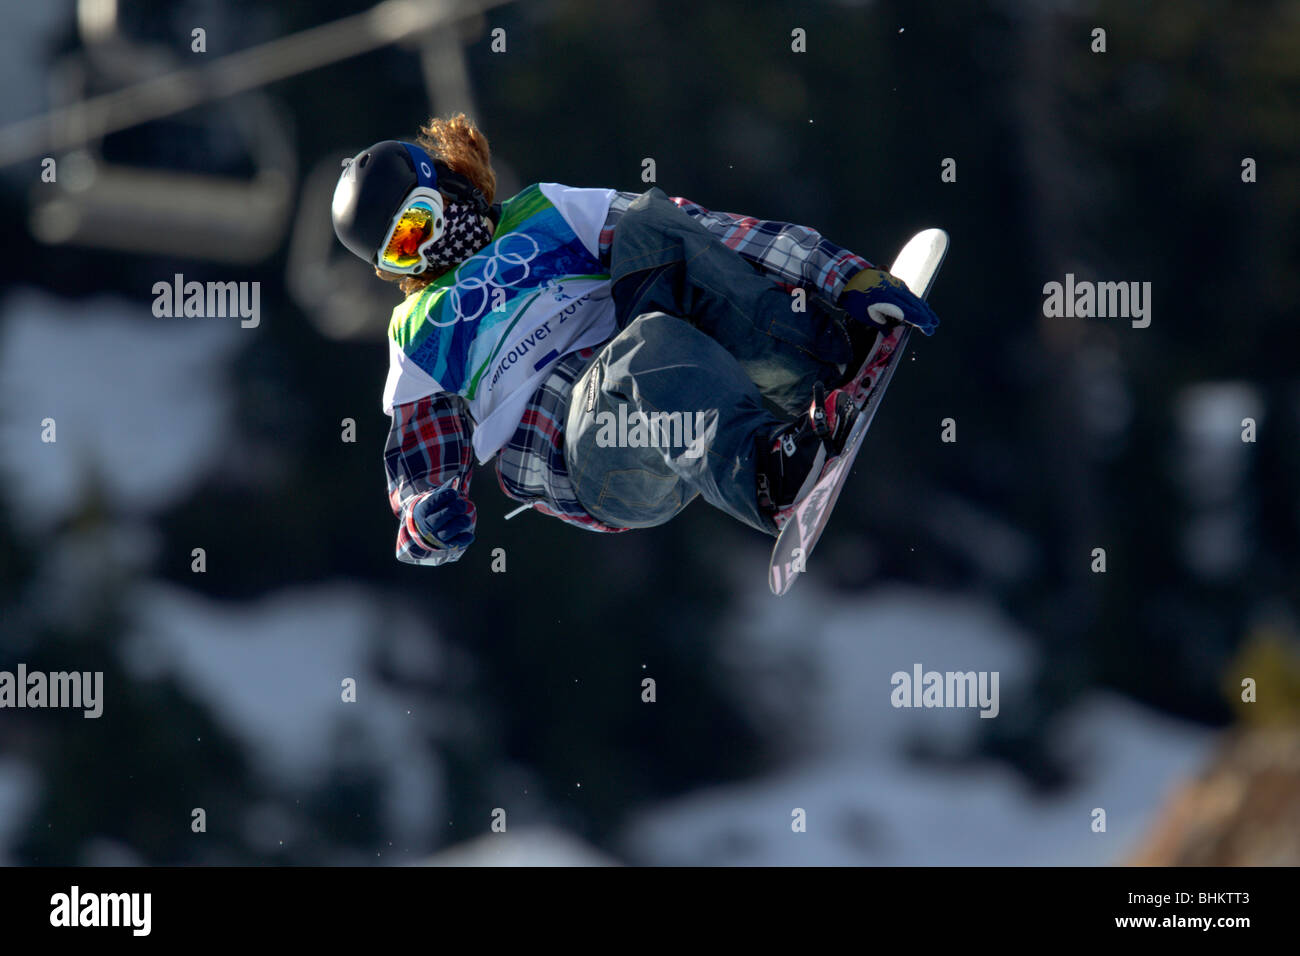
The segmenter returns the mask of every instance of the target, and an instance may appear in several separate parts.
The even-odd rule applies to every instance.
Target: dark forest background
[[[1300,540],[1300,5],[1203,0],[1175,3],[670,3],[574,1],[506,4],[460,26],[476,118],[491,140],[506,194],[536,180],[640,190],[642,159],[655,159],[658,186],[711,208],[804,224],[885,265],[912,232],[939,224],[953,246],[931,299],[943,325],[932,339],[915,338],[810,572],[828,602],[894,583],[992,601],[1031,638],[1042,665],[1016,706],[982,725],[972,758],[1003,763],[1044,796],[1071,784],[1076,769],[1048,744],[1058,715],[1098,687],[1207,728],[1297,719],[1298,698],[1275,692],[1252,709],[1233,704],[1240,674],[1295,691]],[[250,176],[249,116],[267,114],[292,146],[294,192],[282,238],[243,264],[40,242],[29,226],[40,169],[36,158],[6,167],[2,187],[5,302],[32,286],[54,295],[71,318],[118,296],[148,325],[152,283],[171,278],[261,281],[262,325],[243,331],[222,379],[236,430],[182,499],[124,514],[91,476],[52,528],[24,529],[18,500],[0,480],[0,667],[104,670],[111,697],[98,723],[55,712],[0,712],[0,751],[40,781],[7,848],[11,862],[53,864],[99,860],[89,848],[116,845],[143,862],[385,862],[415,858],[483,831],[509,791],[512,822],[551,821],[615,856],[628,815],[684,793],[765,773],[787,757],[738,704],[718,643],[744,606],[761,601],[766,540],[698,503],[666,527],[619,536],[592,536],[529,513],[514,519],[490,469],[477,471],[478,542],[459,564],[434,570],[397,564],[382,475],[384,323],[395,293],[335,247],[314,280],[320,299],[294,293],[291,229],[328,230],[328,190],[338,159],[380,138],[411,138],[433,108],[416,46],[389,47],[106,138],[95,146],[102,158],[152,169]],[[171,585],[233,607],[321,584],[360,589],[378,611],[364,646],[376,683],[429,706],[411,740],[442,769],[437,820],[407,845],[390,846],[381,785],[364,746],[340,728],[327,776],[297,790],[260,770],[242,742],[182,680],[132,671],[121,654],[143,583]],[[121,33],[186,62],[191,24],[207,23],[211,58],[365,9],[339,0],[302,4],[124,3]],[[1042,317],[1042,286],[1065,277],[1152,282],[1152,323]],[[41,452],[39,422],[7,418],[1,475]],[[149,558],[123,563],[106,543],[124,516],[154,536]],[[438,635],[439,666],[412,669],[394,632],[417,626]],[[53,68],[83,54],[71,9],[40,49]],[[246,821],[269,808],[301,836],[279,844]],[[326,319],[341,301],[365,319],[342,335]],[[206,807],[209,838],[193,840],[188,813]],[[653,674],[662,702],[648,708],[638,685]],[[1241,410],[1258,421],[1258,441],[1241,442]],[[958,442],[940,442],[941,420],[956,419]],[[207,548],[207,572],[191,573],[194,546]],[[356,419],[356,443],[339,441],[341,419]],[[793,28],[807,30],[807,53],[790,52]],[[90,63],[90,88],[119,81]],[[1107,573],[1092,573],[1093,548],[1106,548]],[[506,29],[507,53],[490,52],[495,27]],[[76,422],[60,421],[60,442],[76,443]],[[505,548],[507,573],[492,572],[494,547]],[[940,181],[944,158],[956,159],[956,182]],[[1106,29],[1106,52],[1092,52],[1094,27]],[[49,107],[10,108],[13,120]],[[1259,181],[1242,182],[1248,156]]]

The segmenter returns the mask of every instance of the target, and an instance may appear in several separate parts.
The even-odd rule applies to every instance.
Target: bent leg
[[[764,405],[760,392],[735,357],[714,340],[674,315],[653,311],[637,317],[605,347],[574,386],[565,431],[565,461],[579,502],[596,518],[615,527],[646,527],[662,524],[680,512],[697,495],[746,524],[771,535],[773,526],[757,505],[755,438],[768,434],[779,422]]]
[[[816,381],[833,388],[841,382],[852,358],[851,344],[832,316],[810,301],[808,311],[795,312],[792,297],[665,196],[662,190],[655,187],[633,201],[615,227],[611,248],[612,293],[621,325],[646,312],[657,311],[684,318],[731,354],[765,397],[792,416],[804,413]]]

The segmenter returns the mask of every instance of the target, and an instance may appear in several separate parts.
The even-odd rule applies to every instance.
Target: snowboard
[[[807,561],[823,532],[905,348],[912,327],[901,322],[878,335],[857,379],[855,400],[860,410],[841,453],[827,461],[816,484],[795,509],[782,528],[773,549],[769,569],[769,584],[772,592],[779,597],[789,591],[799,574],[806,570]],[[912,292],[924,299],[928,294],[948,249],[948,234],[941,229],[933,228],[918,233],[907,242],[889,269],[890,273],[905,283]]]

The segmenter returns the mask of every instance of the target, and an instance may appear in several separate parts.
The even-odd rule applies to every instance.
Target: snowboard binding
[[[769,587],[776,596],[786,593],[806,567],[862,446],[865,437],[914,327],[929,335],[937,319],[928,328],[905,320],[889,324],[889,315],[871,315],[873,321],[885,317],[887,326],[876,331],[863,322],[851,321],[846,326],[851,338],[866,345],[866,357],[860,371],[828,396],[825,408],[838,410],[841,400],[835,395],[845,394],[854,413],[844,416],[849,434],[838,442],[839,450],[824,460],[812,479],[805,478],[795,493],[793,503],[776,510],[773,520],[779,531],[769,565]],[[929,229],[915,235],[900,253],[889,271],[921,300],[925,300],[948,249],[948,235],[940,229]],[[830,415],[824,426],[817,419],[815,402],[807,421],[814,432],[819,428],[833,436],[838,431]],[[824,453],[827,445],[819,439],[818,444]],[[854,362],[859,361],[859,351],[854,349]]]
[[[814,394],[806,416],[777,428],[767,439],[759,442],[757,472],[757,490],[760,507],[769,514],[779,531],[795,507],[818,482],[827,463],[842,453],[860,406],[849,387],[837,388],[828,394],[821,382],[814,385]]]

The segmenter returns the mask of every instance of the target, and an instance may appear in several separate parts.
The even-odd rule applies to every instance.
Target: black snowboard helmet
[[[417,145],[400,141],[387,140],[375,144],[343,162],[343,167],[333,195],[331,213],[334,230],[341,243],[353,253],[373,266],[380,267],[378,254],[408,196],[418,187],[436,190],[455,202],[470,203],[482,216],[488,213],[489,205],[480,190],[466,177],[451,170],[446,164]]]

